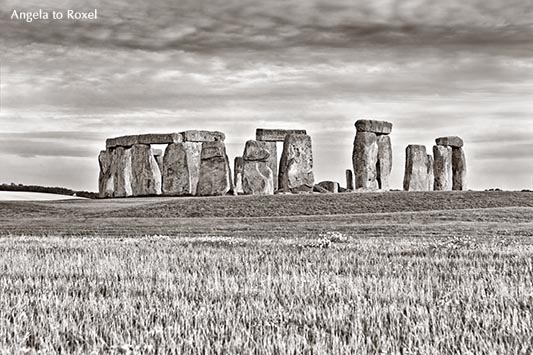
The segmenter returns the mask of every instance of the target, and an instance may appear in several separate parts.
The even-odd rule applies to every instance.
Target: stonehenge
[[[460,137],[454,136],[448,136],[435,139],[436,144],[433,148],[433,155],[427,155],[424,160],[423,156],[425,153],[425,146],[417,145],[409,145],[406,149],[406,161],[404,179],[404,191],[448,191],[457,190],[461,191],[466,189],[466,160],[463,148],[464,142]],[[424,178],[426,183],[424,188]]]
[[[217,186],[215,179],[205,179],[201,182],[207,186],[199,186],[201,174],[203,143],[216,142],[223,146],[225,138],[224,133],[213,131],[197,131],[193,130],[177,133],[130,135],[106,139],[106,150],[100,152],[99,157],[100,174],[99,179],[99,197],[118,197],[164,195],[197,195],[198,187],[203,192],[213,192],[216,196],[223,190],[231,191],[233,185],[232,181],[226,182],[224,187]],[[220,166],[206,162],[204,166],[204,176],[212,169],[214,175],[218,177]],[[225,180],[230,179],[231,174],[225,148],[223,157]],[[164,154],[160,149],[150,149],[153,144],[167,144]]]
[[[129,135],[106,139],[106,148],[98,154],[99,174],[98,181],[99,197],[104,198],[139,196],[220,196],[228,194],[261,195],[271,195],[275,193],[334,193],[360,191],[391,190],[390,176],[392,169],[392,145],[391,140],[392,122],[369,120],[357,120],[355,124],[356,132],[352,153],[353,169],[345,169],[346,189],[336,182],[327,180],[314,184],[312,140],[304,129],[256,129],[256,139],[246,141],[242,156],[235,157],[233,175],[226,149],[224,132],[192,130],[174,133]],[[467,169],[463,140],[455,135],[436,138],[431,154],[427,154],[426,147],[422,145],[407,145],[405,152],[405,166],[403,189],[407,191],[442,191],[465,190]],[[278,143],[283,143],[281,157],[278,161]],[[161,149],[152,145],[167,145]]]
[[[353,169],[355,177],[355,189],[372,190],[388,190],[390,187],[389,177],[392,169],[392,147],[389,135],[392,131],[392,123],[384,121],[368,120],[357,120],[355,126],[357,131],[354,142],[352,157]]]

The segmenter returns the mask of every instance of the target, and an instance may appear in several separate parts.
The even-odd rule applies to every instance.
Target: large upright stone
[[[189,170],[189,164],[187,156],[187,150],[184,143],[177,143],[175,144],[170,144],[167,146],[163,160],[162,183],[162,191],[164,195],[175,195],[179,196],[184,195],[192,195],[191,182]]]
[[[391,140],[389,135],[380,135],[377,137],[378,151],[378,155],[377,157],[378,161],[376,167],[376,178],[379,189],[386,190],[390,190],[390,176],[392,168],[392,149]]]
[[[346,172],[346,189],[349,190],[354,190],[354,179],[353,172],[351,169],[347,169]]]
[[[358,132],[369,132],[379,134],[390,134],[392,131],[392,123],[386,121],[370,120],[366,120],[362,119],[364,120],[359,120],[355,122],[355,126]]]
[[[225,134],[221,132],[217,131],[190,130],[180,133],[183,137],[183,141],[188,142],[202,142],[225,141]]]
[[[112,161],[111,172],[113,176],[114,186],[113,197],[125,197],[133,195],[132,185],[133,181],[132,152],[132,148],[117,147],[112,150]]]
[[[467,189],[466,181],[466,177],[467,171],[465,154],[463,148],[452,148],[452,168],[453,180],[452,189],[460,191]]]
[[[436,138],[436,145],[443,146],[450,146],[456,148],[461,148],[464,144],[463,139],[457,136],[448,136],[446,137],[442,137]]]
[[[186,151],[189,174],[190,195],[197,195],[197,188],[199,180],[200,173],[201,159],[201,155],[202,147],[203,143],[199,142],[184,142],[183,145]]]
[[[451,191],[453,186],[452,173],[452,147],[448,146],[436,145],[433,147],[434,163],[434,191]]]
[[[308,192],[312,191],[314,184],[312,146],[311,137],[307,135],[297,134],[290,134],[285,138],[283,150],[280,163],[279,180],[279,190],[286,192]]]
[[[100,168],[99,177],[99,197],[103,198],[108,197],[113,197],[114,187],[114,176],[112,172],[112,158],[113,154],[112,154],[111,150],[104,150],[100,152],[98,159]]]
[[[197,195],[202,196],[217,196],[224,195],[230,191],[232,186],[230,175],[231,174],[225,149],[224,143],[221,141],[215,141],[211,142],[204,142],[202,145],[200,171],[197,191]]]
[[[428,191],[433,191],[434,189],[434,160],[432,155],[428,154],[427,157],[427,164],[426,162],[427,170],[427,174]]]
[[[405,191],[428,191],[428,156],[426,152],[426,147],[423,145],[408,145],[406,149],[406,158],[404,179],[403,186]]]
[[[244,162],[243,157],[236,157],[234,160],[234,190],[236,194],[242,194],[244,193],[243,188],[243,182]]]
[[[270,154],[269,158],[267,160],[267,164],[270,169],[271,169],[273,176],[273,181],[274,191],[278,191],[278,165],[277,146],[277,142],[275,141],[264,141],[265,147],[269,152]]]
[[[270,195],[274,193],[274,175],[268,164],[270,156],[269,147],[269,142],[250,140],[246,142],[243,157],[243,177],[242,184],[244,193],[254,195]]]
[[[306,130],[290,129],[265,129],[258,128],[256,131],[256,141],[263,141],[284,142],[287,135],[292,134],[300,134],[305,135],[307,134]]]
[[[161,174],[158,163],[153,155],[149,145],[141,144],[136,144],[131,148],[132,152],[132,170],[133,174],[132,185],[133,196],[141,196],[158,195],[162,193],[161,184]]]
[[[352,158],[355,178],[355,189],[367,189],[374,190],[378,188],[377,177],[378,149],[377,137],[375,133],[358,131],[355,138]]]

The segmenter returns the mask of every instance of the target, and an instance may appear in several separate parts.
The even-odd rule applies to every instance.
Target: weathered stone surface
[[[338,193],[339,191],[339,183],[334,181],[321,181],[323,182],[319,182],[317,185],[323,188],[332,193]]]
[[[100,168],[99,177],[99,197],[105,198],[106,197],[113,197],[114,187],[114,176],[112,173],[112,159],[113,153],[109,150],[104,150],[100,152],[98,159]]]
[[[225,134],[221,132],[217,131],[192,130],[191,130],[180,133],[183,137],[183,141],[188,142],[202,142],[225,141]]]
[[[347,169],[346,172],[346,189],[349,190],[354,190],[354,179],[353,172],[351,169]]]
[[[256,141],[275,141],[284,142],[287,135],[292,134],[296,134],[305,135],[307,134],[306,130],[296,129],[267,129],[258,128],[256,131]]]
[[[132,160],[132,190],[134,196],[140,196],[157,195],[161,194],[161,173],[155,157],[153,156],[149,145],[141,144],[136,144],[131,148]]]
[[[183,141],[183,136],[179,133],[168,133],[164,134],[142,134],[138,136],[138,144],[143,144],[147,145],[154,144],[168,144],[179,143]]]
[[[370,120],[363,119],[355,122],[355,126],[358,132],[369,132],[379,134],[390,134],[392,131],[392,123],[386,121]]]
[[[243,156],[244,161],[261,161],[265,162],[269,159],[270,155],[266,142],[258,141],[254,140],[250,140],[246,142],[244,151]]]
[[[178,143],[174,144],[170,144],[167,146],[163,160],[162,183],[162,192],[166,195],[192,195],[191,182],[189,170],[189,163],[187,157],[187,150],[184,143]]]
[[[390,136],[386,135],[381,135],[377,137],[378,153],[378,157],[377,155],[378,162],[376,166],[376,178],[379,189],[386,190],[390,190],[390,176],[392,169],[392,148]]]
[[[428,191],[428,156],[426,152],[426,147],[423,145],[408,145],[406,149],[406,158],[404,179],[403,186],[405,191]]]
[[[434,160],[432,155],[428,154],[426,162],[427,170],[428,178],[427,176],[428,187],[428,191],[433,191],[434,189]]]
[[[228,161],[225,151],[225,147],[223,141],[215,141],[211,142],[204,142],[202,145],[200,169],[199,178],[197,189],[197,195],[202,196],[217,196],[224,195],[230,191],[232,186]]]
[[[307,135],[295,134],[290,134],[285,138],[283,151],[281,158],[279,176],[279,189],[286,192],[299,192],[312,191],[314,184],[312,148],[311,137]]]
[[[267,162],[263,161],[252,161],[244,160],[242,185],[244,194],[251,195],[272,195],[274,192],[274,187],[273,183],[274,179],[272,171],[268,166]]]
[[[378,188],[377,177],[378,150],[377,137],[375,133],[358,131],[355,138],[352,159],[354,169],[355,181],[355,188],[358,189],[360,188],[374,190]]]
[[[273,174],[273,179],[274,191],[278,191],[278,165],[277,146],[277,142],[275,141],[263,141],[266,146],[266,147],[270,154],[269,158],[267,160],[267,164],[268,166],[271,170]]]
[[[326,194],[331,193],[330,191],[323,187],[317,184],[313,186],[313,192],[323,193]]]
[[[132,186],[133,177],[132,156],[132,148],[118,147],[112,150],[112,157],[111,174],[113,175],[114,187],[113,197],[125,197],[133,195]]]
[[[242,194],[244,193],[243,186],[243,182],[244,162],[243,157],[236,157],[234,160],[234,190],[236,194]]]
[[[461,148],[464,144],[463,139],[457,136],[448,136],[446,137],[442,137],[436,138],[436,145],[443,146],[449,146],[457,148]]]
[[[452,147],[448,146],[436,145],[433,147],[434,163],[434,191],[451,191],[453,182],[452,177]]]
[[[197,187],[199,179],[200,173],[202,142],[184,142],[183,145],[186,151],[188,164],[190,187],[190,195],[196,195]]]
[[[167,134],[153,134],[131,135],[118,137],[114,138],[110,138],[106,140],[106,148],[108,149],[118,147],[131,147],[136,144],[169,144],[181,142],[182,138],[181,134],[177,133],[169,133]]]
[[[453,178],[452,189],[460,191],[467,189],[466,178],[467,172],[466,159],[464,151],[462,148],[452,148],[452,170]]]

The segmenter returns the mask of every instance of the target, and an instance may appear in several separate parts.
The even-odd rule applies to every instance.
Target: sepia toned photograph
[[[38,0],[0,0],[0,354],[465,354],[533,354],[533,2],[526,0],[262,0]]]

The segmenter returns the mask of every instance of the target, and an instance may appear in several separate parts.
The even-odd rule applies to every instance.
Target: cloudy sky
[[[313,140],[316,180],[344,180],[344,170],[350,168],[355,121],[359,118],[385,119],[395,123],[392,135],[394,154],[392,186],[401,189],[405,158],[403,153],[407,144],[425,144],[430,152],[436,136],[457,135],[464,137],[469,171],[469,186],[474,189],[497,187],[508,189],[533,188],[533,3],[529,0],[370,0],[308,0],[304,1],[240,0],[207,1],[143,0],[24,0],[0,0],[1,89],[0,134],[0,181],[97,190],[98,156],[108,136],[154,132],[177,132],[187,129],[208,129],[224,131],[230,159],[241,154],[245,141],[255,137],[255,128],[306,128]],[[10,19],[13,11],[93,10],[98,9],[97,21],[25,21]]]

